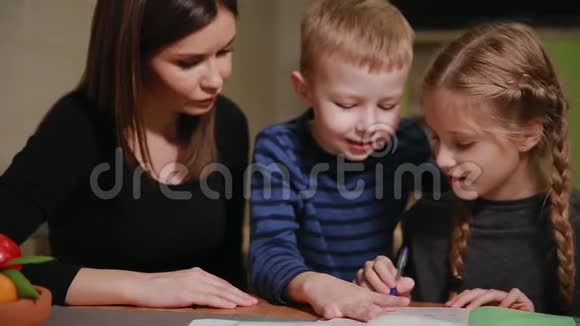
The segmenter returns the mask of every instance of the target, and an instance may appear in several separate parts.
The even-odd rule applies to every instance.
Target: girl
[[[570,146],[567,140],[568,118],[568,105],[553,67],[539,39],[529,27],[521,24],[493,24],[475,28],[447,46],[430,67],[425,79],[422,99],[427,123],[432,131],[434,151],[438,165],[449,176],[454,192],[439,200],[425,198],[413,207],[405,218],[405,241],[410,250],[409,263],[405,273],[417,282],[412,294],[416,301],[445,302],[448,306],[473,308],[483,305],[497,305],[530,311],[580,315],[580,304],[577,285],[578,243],[574,235],[580,226],[580,193],[571,190]],[[380,256],[359,271],[356,283],[380,291],[386,291],[393,286],[395,269],[388,259]]]
[[[256,300],[234,286],[244,287],[241,246],[241,226],[244,208],[242,179],[248,156],[248,132],[245,117],[235,104],[219,95],[224,82],[230,76],[232,43],[236,33],[237,0],[98,0],[95,11],[86,69],[79,87],[56,103],[37,130],[0,179],[0,203],[6,213],[0,221],[0,232],[22,243],[43,221],[48,221],[51,250],[59,263],[32,267],[24,271],[33,283],[47,287],[53,292],[54,303],[74,305],[126,304],[153,307],[180,307],[194,304],[225,308],[254,305]],[[230,173],[231,178],[221,178],[209,168],[217,162]]]

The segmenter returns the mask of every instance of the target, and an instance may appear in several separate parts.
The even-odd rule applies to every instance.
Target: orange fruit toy
[[[18,294],[17,289],[15,285],[10,278],[9,278],[5,275],[0,273],[0,304],[13,302],[18,300]]]

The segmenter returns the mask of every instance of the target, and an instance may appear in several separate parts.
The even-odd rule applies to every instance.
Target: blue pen
[[[403,270],[405,267],[407,262],[408,256],[408,249],[405,245],[405,247],[403,247],[400,253],[397,263],[397,268],[396,281],[397,281],[401,278]],[[398,292],[396,286],[394,288],[390,289],[390,293],[389,294],[393,296],[398,296]]]

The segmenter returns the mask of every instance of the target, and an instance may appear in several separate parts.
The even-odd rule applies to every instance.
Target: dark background
[[[486,21],[507,20],[514,20],[527,23],[537,27],[580,27],[580,0],[390,0],[394,5],[398,7],[407,18],[414,29],[445,29],[462,28]]]

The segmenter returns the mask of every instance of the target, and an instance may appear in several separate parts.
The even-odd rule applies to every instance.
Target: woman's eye
[[[217,53],[217,56],[220,57],[224,56],[233,52],[233,48],[227,48],[222,50]]]
[[[192,68],[198,65],[201,61],[196,61],[180,60],[182,61],[177,61],[176,65],[185,70],[188,69]]]

